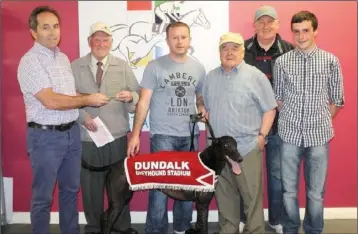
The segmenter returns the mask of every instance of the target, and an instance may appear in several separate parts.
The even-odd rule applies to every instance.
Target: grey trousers
[[[104,209],[105,182],[106,172],[94,172],[81,168],[81,184],[82,196],[84,212],[87,223],[85,226],[85,232],[100,232],[100,217]],[[127,145],[127,136],[123,136],[104,146],[99,148],[92,142],[82,142],[82,158],[88,163],[93,166],[103,166],[108,165],[126,157]],[[115,230],[124,230],[130,227],[131,220],[129,208],[129,205],[126,205],[123,211],[117,220],[114,226]]]
[[[219,218],[220,234],[235,233],[239,233],[240,215],[240,197],[242,196],[244,203],[244,212],[247,218],[247,222],[244,229],[243,233],[265,233],[265,228],[263,206],[263,190],[262,157],[262,152],[257,145],[256,148],[246,155],[241,165],[242,173],[239,175],[235,175],[227,164],[218,179],[218,182],[215,193],[219,214]]]

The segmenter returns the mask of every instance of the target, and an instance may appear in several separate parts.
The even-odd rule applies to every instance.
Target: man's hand
[[[278,104],[277,109],[279,112],[282,110],[283,102],[281,101],[277,101],[277,106]]]
[[[133,157],[139,153],[140,145],[140,141],[139,136],[131,136],[131,138],[128,144],[127,151],[127,157]]]
[[[83,123],[83,124],[87,130],[94,132],[96,132],[98,128],[96,123],[94,121],[92,117],[91,116],[87,116],[84,122]]]
[[[263,151],[266,143],[266,141],[263,136],[259,135],[258,138],[258,144],[261,151]]]
[[[206,120],[209,120],[209,112],[203,107],[199,108],[198,109],[199,113],[201,113],[202,119],[201,117],[201,122],[206,122]]]
[[[107,95],[100,93],[91,93],[93,94],[89,94],[87,98],[90,106],[96,106],[98,107],[107,104],[109,101],[109,97],[108,99]]]
[[[132,102],[133,100],[133,96],[131,91],[120,91],[122,92],[118,92],[116,95],[116,99],[117,101],[121,101],[127,103]]]

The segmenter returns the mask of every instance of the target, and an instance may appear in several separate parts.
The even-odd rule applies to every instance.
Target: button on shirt
[[[66,110],[51,110],[46,108],[35,96],[41,89],[50,88],[56,93],[74,96],[76,95],[75,83],[68,57],[57,48],[53,51],[35,42],[33,47],[21,58],[18,69],[18,81],[23,95],[26,111],[27,122],[34,122],[45,125],[56,125],[68,123],[77,120],[79,113],[78,109]]]
[[[224,72],[223,68],[219,67],[209,72],[203,84],[202,94],[206,108],[209,112],[209,119],[214,131],[215,137],[220,137],[226,135],[234,137],[238,144],[238,150],[242,156],[246,155],[257,146],[258,142],[257,140],[261,125],[263,113],[275,108],[277,105],[272,88],[266,76],[259,70],[255,67],[242,62],[228,74]]]
[[[283,55],[277,59],[274,69],[274,90],[277,100],[284,102],[280,113],[278,130],[280,136],[284,141],[294,145],[306,147],[322,145],[328,142],[334,135],[330,111],[330,101],[337,106],[344,106],[343,83],[343,79],[339,59],[330,53],[316,47],[309,53],[303,53],[296,49],[289,52]]]

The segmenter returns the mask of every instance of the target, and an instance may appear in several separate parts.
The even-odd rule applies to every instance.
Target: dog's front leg
[[[195,226],[196,233],[204,234],[208,234],[208,222],[209,206],[213,197],[214,193],[210,192],[202,192],[197,195],[196,202],[197,220]]]
[[[108,225],[108,210],[107,210],[103,212],[100,217],[100,223],[101,233],[104,233],[106,229],[106,228]]]
[[[208,234],[208,219],[209,207],[209,203],[201,203],[198,201],[197,203],[196,201],[197,219],[195,226],[196,233],[204,234]]]

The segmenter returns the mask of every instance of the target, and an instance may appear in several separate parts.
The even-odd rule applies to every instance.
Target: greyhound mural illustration
[[[137,21],[130,25],[122,24],[116,24],[111,26],[111,30],[113,34],[114,39],[112,51],[117,52],[124,58],[133,69],[135,69],[142,63],[146,64],[150,60],[152,60],[152,52],[154,47],[159,43],[165,41],[165,26],[161,32],[159,23],[143,21]],[[190,10],[184,13],[180,12],[181,13],[178,17],[178,21],[186,23],[190,28],[195,27],[202,27],[206,29],[210,29],[210,23],[201,8],[198,9]],[[190,48],[189,55],[194,58],[194,48]],[[165,22],[166,26],[169,24]]]

